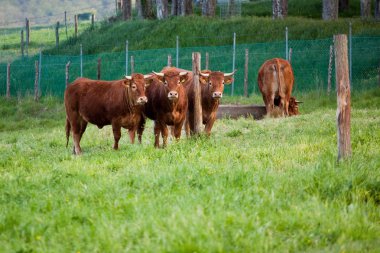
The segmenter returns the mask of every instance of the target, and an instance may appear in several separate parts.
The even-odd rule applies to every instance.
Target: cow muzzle
[[[213,92],[212,96],[215,100],[216,99],[222,98],[223,94],[222,92]]]
[[[168,94],[168,98],[169,100],[173,100],[178,99],[178,92],[174,91],[170,91]]]
[[[148,102],[148,100],[146,96],[141,96],[143,97],[139,97],[137,100],[137,104],[142,105]]]

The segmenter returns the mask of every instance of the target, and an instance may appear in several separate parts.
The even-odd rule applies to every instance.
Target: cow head
[[[167,96],[170,101],[175,101],[178,99],[179,95],[179,91],[182,87],[182,85],[188,78],[188,72],[184,71],[184,72],[171,71],[163,73],[158,73],[153,71],[153,72],[165,88],[167,92]]]
[[[136,105],[141,105],[145,104],[148,100],[145,94],[145,88],[150,85],[150,84],[152,80],[152,75],[134,74],[131,76],[125,76],[124,84],[126,87],[126,93],[128,98],[132,104]]]
[[[300,114],[298,108],[298,104],[303,102],[299,101],[298,101],[294,98],[296,97],[290,97],[289,104],[288,113],[289,111],[289,116],[299,115]]]
[[[213,99],[218,99],[222,98],[224,89],[224,85],[228,85],[232,83],[235,71],[231,73],[225,73],[217,71],[216,72],[212,72],[208,70],[206,70],[201,72],[200,71],[200,75],[199,80],[201,84],[202,85],[207,87],[209,92],[208,92]]]

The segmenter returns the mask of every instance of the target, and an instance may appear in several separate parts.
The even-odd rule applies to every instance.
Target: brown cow
[[[101,81],[84,78],[79,78],[69,85],[65,91],[64,100],[66,111],[66,128],[67,146],[69,139],[70,131],[72,128],[74,143],[74,154],[81,154],[80,140],[89,122],[96,125],[100,128],[106,125],[112,125],[113,133],[115,142],[114,149],[118,149],[118,143],[121,136],[121,127],[125,128],[129,130],[131,142],[134,143],[135,133],[142,116],[142,107],[147,101],[145,94],[145,87],[148,86],[151,80],[151,75],[134,74],[131,76],[126,76],[126,79],[114,81]]]
[[[169,132],[167,125],[173,126],[174,135],[177,140],[180,139],[182,126],[185,120],[188,105],[188,101],[183,83],[189,78],[190,73],[183,71],[179,71],[174,68],[165,68],[159,73],[154,72],[155,76],[151,85],[147,88],[146,93],[148,100],[147,104],[145,106],[144,112],[146,116],[154,121],[154,130],[155,140],[154,145],[157,149],[159,146],[159,136],[161,133],[163,140],[163,147],[167,146],[167,140]],[[144,130],[145,120],[141,120],[138,133],[140,136]]]
[[[283,115],[289,116],[292,114],[298,114],[298,106],[298,101],[294,100],[295,104],[291,108],[297,107],[295,110],[290,113],[289,110],[289,106],[291,95],[292,90],[294,82],[294,77],[292,68],[289,62],[283,59],[278,58],[274,58],[266,61],[259,69],[258,78],[258,84],[260,91],[261,91],[268,115],[271,115],[275,105],[277,103],[281,110]]]
[[[225,73],[217,71],[203,70],[200,74],[199,78],[201,89],[202,118],[202,122],[205,126],[204,132],[209,136],[210,136],[213,125],[216,119],[217,111],[219,107],[220,101],[223,95],[224,85],[228,85],[232,83],[233,79],[234,72],[230,73]],[[195,126],[194,123],[194,88],[193,81],[192,79],[186,82],[186,88],[189,101],[188,115],[186,122],[186,135],[188,136],[194,133]]]

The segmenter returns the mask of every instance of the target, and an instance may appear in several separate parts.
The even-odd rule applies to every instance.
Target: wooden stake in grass
[[[249,50],[247,49],[245,49],[245,66],[244,83],[244,96],[247,97],[248,97],[248,70],[249,54]]]
[[[168,57],[168,61],[167,66],[170,67],[172,66],[172,57],[169,53]]]
[[[192,55],[192,65],[194,93],[194,134],[198,136],[201,132],[202,124],[202,115],[201,94],[201,90],[199,82],[199,78],[200,66],[201,56],[199,52],[193,52]]]
[[[74,15],[74,25],[75,37],[77,37],[78,31],[78,15]]]
[[[9,98],[10,98],[10,77],[11,65],[9,62],[7,65],[7,78],[6,93],[6,97]]]
[[[25,46],[24,41],[24,32],[25,31],[21,30],[21,43],[20,41],[21,53],[22,57],[24,57],[24,44]]]
[[[39,61],[35,61],[35,75],[34,92],[34,100],[37,101],[39,100],[39,89],[38,85],[39,81]]]
[[[59,46],[59,24],[60,26],[59,20],[56,25],[55,31],[56,41],[56,48],[60,47]]]
[[[350,82],[349,75],[348,56],[347,39],[347,35],[343,34],[334,36],[335,58],[336,79],[337,89],[337,118],[338,152],[338,161],[347,157],[351,155],[350,128]]]
[[[68,87],[69,83],[69,68],[71,63],[70,61],[66,64],[65,69],[65,74],[66,80],[65,78],[66,84],[66,88]]]
[[[328,95],[330,94],[331,90],[331,81],[332,69],[332,65],[333,51],[333,47],[334,46],[330,45],[330,53],[329,57],[328,74],[328,78],[327,91]]]

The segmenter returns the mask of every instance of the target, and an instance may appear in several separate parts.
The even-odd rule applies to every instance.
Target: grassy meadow
[[[177,143],[172,141],[166,149],[154,149],[152,122],[148,121],[142,145],[130,145],[126,131],[122,132],[119,151],[112,150],[113,138],[110,126],[101,129],[89,124],[81,143],[83,156],[72,156],[72,136],[67,149],[64,130],[65,115],[62,101],[52,97],[45,97],[37,104],[30,98],[0,98],[0,252],[260,252],[380,252],[380,89],[352,94],[352,122],[351,128],[352,158],[337,163],[336,108],[336,97],[318,93],[298,94],[297,98],[304,101],[300,109],[302,115],[288,118],[268,118],[258,121],[248,118],[217,120],[211,138],[182,139]],[[261,103],[261,97],[255,96],[249,99],[227,98],[223,102]]]

